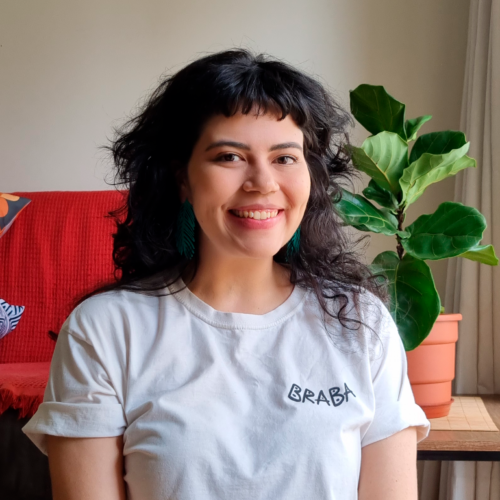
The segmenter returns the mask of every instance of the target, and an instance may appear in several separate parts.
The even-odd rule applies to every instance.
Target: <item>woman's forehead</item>
[[[208,147],[212,144],[219,143],[222,141],[236,141],[247,144],[249,140],[261,143],[273,142],[280,137],[283,142],[296,142],[302,145],[303,141],[303,133],[293,120],[289,114],[281,121],[276,114],[266,113],[257,114],[253,113],[244,114],[239,112],[229,117],[222,115],[215,115],[208,120],[204,128],[200,138],[204,146]]]

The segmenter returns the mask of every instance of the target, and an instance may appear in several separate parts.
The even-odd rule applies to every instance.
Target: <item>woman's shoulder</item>
[[[123,289],[116,289],[94,295],[79,303],[71,312],[66,319],[61,328],[69,333],[86,341],[90,341],[92,337],[102,332],[107,335],[114,331],[126,329],[130,323],[136,321],[141,317],[151,315],[151,310],[158,307],[158,297],[150,296],[134,291]]]
[[[325,298],[324,301],[327,310],[337,317],[339,313],[346,317],[366,323],[371,326],[376,325],[382,321],[386,321],[390,314],[384,302],[374,293],[366,288],[358,290],[347,289],[345,290],[338,290],[334,293],[328,292],[329,298]],[[321,310],[319,301],[316,294],[309,294],[309,298],[308,303]]]
[[[369,349],[371,361],[383,358],[386,350],[390,345],[399,344],[401,340],[397,326],[387,305],[376,295],[366,289],[360,296],[360,303],[361,319],[363,323],[364,338]]]
[[[363,320],[371,325],[376,325],[387,320],[390,315],[389,311],[385,303],[376,295],[372,292],[364,288],[363,291],[358,295],[359,301],[359,309]]]
[[[318,316],[322,317],[328,330],[332,330],[339,346],[351,352],[378,353],[382,345],[382,338],[393,334],[392,328],[395,324],[385,303],[375,293],[365,288],[356,290],[348,289],[338,290],[333,294],[329,293],[331,298],[323,300],[328,314],[326,314],[316,294],[309,294],[308,304],[317,311]]]

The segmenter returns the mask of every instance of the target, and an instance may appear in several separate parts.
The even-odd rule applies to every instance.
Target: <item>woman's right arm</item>
[[[123,435],[112,437],[88,438],[73,438],[47,435],[47,448],[53,496],[53,500],[126,500],[123,464]]]

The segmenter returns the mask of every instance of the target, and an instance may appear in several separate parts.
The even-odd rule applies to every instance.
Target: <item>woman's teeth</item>
[[[257,220],[265,220],[269,218],[273,218],[276,217],[280,210],[262,211],[250,211],[232,210],[233,214],[241,218],[251,218]]]

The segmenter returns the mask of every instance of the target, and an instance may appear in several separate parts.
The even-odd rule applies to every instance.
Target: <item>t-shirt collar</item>
[[[268,328],[276,325],[284,321],[293,316],[309,292],[305,289],[296,285],[290,295],[283,303],[273,310],[264,314],[256,314],[224,312],[215,309],[203,301],[190,291],[181,278],[178,281],[168,287],[169,290],[177,300],[193,314],[214,327],[247,330],[255,330]]]

